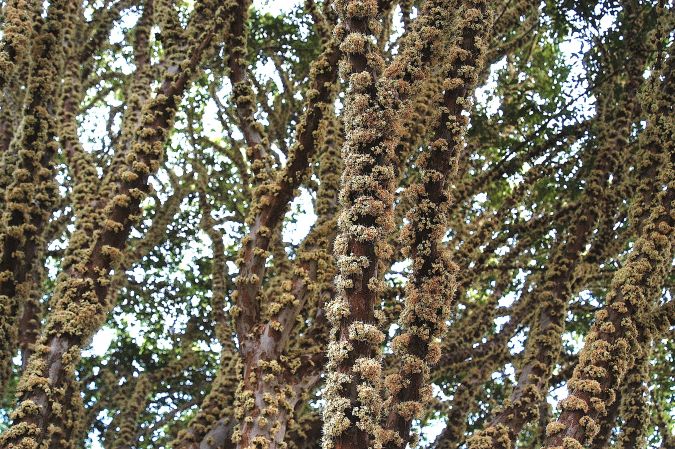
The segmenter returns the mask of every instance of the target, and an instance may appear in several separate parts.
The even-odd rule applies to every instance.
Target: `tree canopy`
[[[151,448],[220,449],[634,449],[675,447],[673,248],[675,236],[675,5],[662,0],[82,0],[0,0],[0,449]]]

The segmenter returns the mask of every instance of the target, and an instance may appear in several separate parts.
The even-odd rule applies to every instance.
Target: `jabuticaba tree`
[[[403,308],[399,322],[402,332],[392,342],[393,351],[403,360],[398,372],[387,376],[386,381],[389,397],[387,405],[389,410],[385,429],[390,432],[385,447],[405,448],[409,440],[412,421],[420,416],[424,404],[431,392],[428,384],[431,365],[436,364],[440,357],[440,342],[454,297],[454,289],[456,265],[452,263],[442,241],[447,225],[447,215],[451,198],[447,190],[447,182],[452,180],[457,171],[457,161],[463,150],[467,119],[463,114],[470,105],[469,95],[474,87],[484,61],[487,31],[492,23],[486,2],[477,1],[463,5],[456,19],[458,33],[448,55],[447,76],[444,80],[440,114],[428,150],[421,154],[417,162],[421,172],[422,182],[409,186],[412,206],[408,214],[409,223],[403,231],[406,255],[413,260]]]
[[[671,137],[674,129],[672,118],[659,115],[672,112],[674,89],[672,76],[673,62],[669,58],[663,71],[656,72],[664,77],[661,82],[654,78],[648,87],[643,103],[648,109],[647,127],[638,142],[640,161],[637,168],[642,184],[636,194],[630,209],[630,219],[636,229],[636,240],[623,266],[614,274],[605,304],[595,315],[595,321],[590,329],[573,375],[568,384],[571,393],[560,402],[561,415],[548,425],[546,431],[546,447],[561,447],[580,448],[592,441],[599,428],[598,422],[616,399],[618,387],[623,382],[635,382],[634,376],[646,377],[641,371],[647,369],[642,358],[648,356],[653,337],[651,330],[651,312],[663,281],[672,266],[673,229],[675,223],[673,185],[673,146]],[[624,393],[625,406],[623,427],[619,440],[619,447],[642,445],[640,435],[647,415],[637,416],[632,408],[641,405],[632,403],[632,395],[641,393],[641,388]],[[636,372],[627,375],[633,364]]]
[[[560,242],[555,242],[543,278],[533,294],[538,297],[539,302],[532,328],[528,336],[522,365],[518,377],[518,382],[508,400],[486,428],[470,440],[469,445],[472,449],[502,448],[507,449],[513,447],[513,441],[524,425],[537,417],[539,405],[545,398],[548,382],[560,353],[568,303],[565,299],[571,295],[574,278],[586,274],[577,268],[583,252],[603,212],[614,210],[618,193],[615,187],[609,183],[611,174],[615,172],[620,162],[624,159],[630,133],[632,102],[636,94],[637,77],[641,77],[643,69],[639,55],[630,54],[631,60],[628,64],[637,64],[637,68],[626,67],[626,75],[632,78],[624,82],[622,91],[617,95],[602,89],[598,94],[598,104],[602,106],[597,116],[598,138],[596,156],[586,178],[586,182],[571,220],[569,230],[562,230]],[[623,11],[628,14],[629,8]]]
[[[5,175],[13,178],[5,186],[2,214],[2,247],[0,261],[0,303],[3,313],[0,329],[0,388],[4,389],[11,371],[11,360],[18,345],[18,319],[22,301],[27,299],[31,290],[34,260],[39,257],[44,245],[43,235],[57,197],[54,179],[53,160],[57,147],[55,134],[57,126],[51,113],[57,105],[58,83],[63,67],[64,54],[61,45],[64,35],[64,29],[70,25],[67,2],[55,2],[50,5],[48,18],[36,24],[37,32],[31,43],[13,34],[22,31],[10,27],[6,52],[18,63],[17,53],[31,51],[22,117],[2,162],[12,164],[11,168],[7,167]],[[15,15],[30,15],[30,11],[16,11],[16,5],[9,5],[10,18]],[[9,66],[4,72],[11,76],[12,71]],[[31,34],[27,28],[22,32]]]
[[[0,449],[92,448],[259,449],[429,448],[434,449],[670,449],[673,445],[673,246],[675,9],[663,0],[290,0],[282,3],[259,0],[111,0],[106,2],[4,0],[0,9]]]

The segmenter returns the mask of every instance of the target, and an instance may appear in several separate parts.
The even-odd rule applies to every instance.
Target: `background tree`
[[[0,39],[0,244],[0,449],[16,448],[399,448],[669,448],[673,446],[672,249],[674,233],[673,4],[662,1],[307,0],[303,2],[127,0],[91,2],[3,0]]]

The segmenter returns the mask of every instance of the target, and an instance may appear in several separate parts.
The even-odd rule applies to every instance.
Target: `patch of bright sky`
[[[261,11],[275,15],[291,12],[295,8],[303,5],[303,2],[298,0],[263,0],[261,1],[253,2],[259,7]]]
[[[300,189],[300,194],[295,198],[291,204],[290,210],[297,214],[297,218],[291,222],[286,223],[283,230],[283,238],[285,242],[289,242],[294,245],[299,245],[308,233],[315,222],[317,217],[312,204],[312,197],[307,189]]]

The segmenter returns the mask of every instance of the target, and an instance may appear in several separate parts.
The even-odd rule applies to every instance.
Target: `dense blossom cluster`
[[[21,301],[29,297],[33,281],[31,272],[37,258],[43,253],[45,244],[43,233],[54,206],[57,187],[54,181],[53,159],[58,148],[55,133],[57,125],[51,112],[57,105],[55,100],[58,92],[58,77],[63,65],[64,56],[60,43],[64,36],[63,21],[67,16],[67,2],[57,2],[51,5],[51,20],[39,20],[38,27],[39,31],[35,39],[28,41],[18,36],[14,39],[13,33],[20,31],[10,27],[9,44],[14,50],[10,54],[30,52],[29,77],[24,101],[24,113],[11,142],[3,155],[3,162],[14,166],[14,172],[5,174],[13,179],[6,183],[2,212],[2,251],[0,259],[0,306],[3,311],[0,321],[0,387],[4,388],[9,379],[11,367],[10,362],[18,340],[16,322]],[[28,13],[10,9],[9,15]]]
[[[459,13],[455,25],[458,30],[457,42],[449,48],[447,76],[444,80],[440,114],[428,152],[422,155],[417,162],[421,170],[422,182],[409,187],[412,207],[408,214],[409,225],[403,230],[404,254],[412,259],[411,277],[408,281],[404,308],[401,313],[400,324],[403,332],[392,341],[394,352],[402,360],[399,372],[388,376],[386,382],[391,401],[387,427],[392,433],[386,447],[405,448],[413,419],[419,417],[432,392],[428,383],[430,368],[438,362],[441,352],[439,338],[442,337],[455,293],[455,272],[457,268],[449,259],[449,255],[444,253],[442,240],[447,230],[447,218],[450,196],[446,190],[457,170],[457,161],[462,153],[467,122],[463,112],[468,110],[470,103],[468,95],[474,87],[482,67],[485,51],[487,31],[490,25],[487,4],[480,2],[467,3]]]

